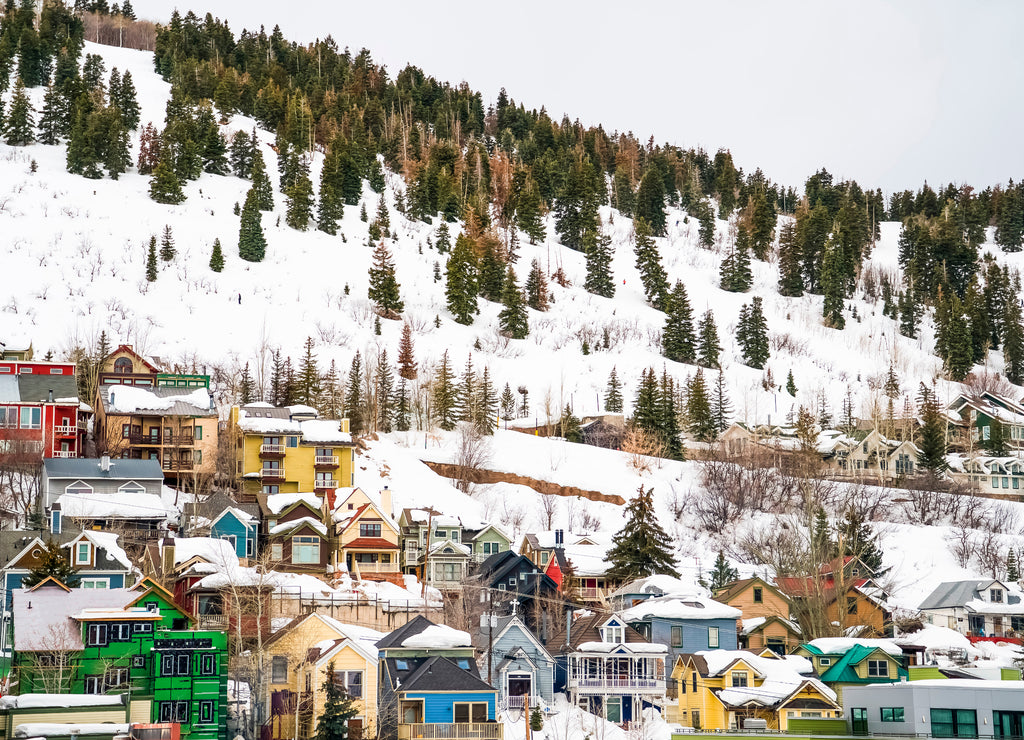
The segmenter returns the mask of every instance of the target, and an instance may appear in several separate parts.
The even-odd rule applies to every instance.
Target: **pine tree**
[[[317,720],[316,733],[316,740],[347,740],[349,720],[357,716],[360,710],[355,702],[338,679],[335,670],[335,665],[332,660],[326,667],[326,678],[322,686],[325,697],[324,710]]]
[[[445,349],[433,383],[432,401],[433,407],[433,415],[440,428],[447,431],[451,431],[455,428],[457,420],[455,413],[456,407],[455,377],[451,369],[447,350]]]
[[[450,231],[447,222],[442,222],[438,228],[436,236],[435,245],[438,252],[442,254],[450,252],[451,248]]]
[[[1012,546],[1007,554],[1006,563],[1006,577],[1008,581],[1015,584],[1021,580],[1020,561],[1016,551]]]
[[[714,244],[715,230],[715,217],[709,201],[705,198],[702,198],[695,204],[692,215],[698,219],[699,225],[699,242],[702,247],[709,248]]]
[[[738,323],[736,336],[742,352],[745,364],[758,369],[763,369],[770,355],[767,324],[762,311],[762,297],[753,297],[751,304],[745,304],[741,309]]]
[[[456,391],[455,405],[457,417],[460,422],[469,422],[474,423],[479,415],[478,381],[473,364],[472,352],[467,357],[466,365],[464,369]]]
[[[482,373],[477,390],[478,400],[478,407],[474,422],[478,430],[483,434],[492,435],[495,427],[498,410],[498,398],[491,380],[489,369],[486,365]]]
[[[380,241],[373,250],[372,263],[369,272],[368,298],[375,303],[378,311],[387,318],[396,318],[404,309],[404,304],[400,296],[400,285],[397,281],[394,262],[391,253],[384,241]]]
[[[653,502],[653,489],[644,490],[641,484],[637,495],[628,504],[626,510],[627,522],[614,538],[615,544],[605,557],[611,565],[607,572],[607,577],[623,582],[654,575],[677,575],[671,539],[658,522]]]
[[[3,125],[4,141],[11,146],[27,146],[35,141],[34,122],[34,110],[28,97],[23,80],[19,78],[16,84],[11,102],[11,106]]]
[[[211,255],[209,266],[211,270],[218,273],[222,271],[224,267],[224,258],[221,245],[219,238],[215,238]]]
[[[662,333],[662,347],[664,356],[671,360],[682,363],[693,364],[696,359],[696,338],[693,327],[692,312],[685,287],[682,281],[677,281],[667,303],[666,310],[666,317]]]
[[[319,196],[317,214],[317,229],[332,236],[338,234],[337,221],[343,217],[343,205],[330,184],[322,181]]]
[[[719,366],[719,356],[722,349],[719,344],[718,334],[712,310],[708,309],[702,317],[697,328],[697,361],[702,367],[713,368]]]
[[[256,206],[259,211],[269,211],[273,209],[273,186],[267,173],[262,155],[259,148],[254,148],[251,173],[252,189],[255,193]]]
[[[306,231],[313,214],[313,187],[306,171],[300,171],[295,175],[293,183],[286,190],[287,207],[285,221],[288,226],[299,231]]]
[[[736,242],[733,248],[723,261],[720,267],[720,287],[724,290],[732,292],[745,292],[749,290],[752,284],[752,275],[750,266],[749,239],[746,228],[740,225]]]
[[[548,291],[547,280],[538,260],[534,259],[531,264],[531,268],[526,281],[525,286],[527,305],[531,308],[538,311],[546,311],[548,308]]]
[[[919,389],[918,400],[918,414],[921,420],[918,445],[920,452],[918,456],[918,467],[937,476],[948,468],[946,457],[947,449],[943,419],[940,408],[933,389],[929,388],[922,382]]]
[[[724,550],[719,549],[714,565],[710,573],[710,577],[706,582],[702,580],[701,583],[714,594],[725,587],[738,579],[739,575],[737,570],[731,566],[724,554]]]
[[[779,239],[779,269],[780,275],[778,288],[780,295],[791,297],[798,297],[803,295],[804,287],[801,258],[802,254],[800,243],[797,236],[796,226],[793,220],[787,220],[781,229]]]
[[[371,160],[368,178],[369,184],[372,190],[377,193],[383,193],[386,187],[386,183],[382,166],[379,159],[375,157]]]
[[[668,375],[667,370],[664,366],[657,394],[657,428],[665,448],[665,456],[671,459],[684,460],[684,450],[681,437],[681,430],[679,421],[680,411],[674,380]]]
[[[146,278],[148,282],[156,282],[158,275],[157,252],[156,247],[157,241],[155,236],[152,236],[150,240],[147,255]]]
[[[597,295],[608,298],[614,297],[615,291],[615,285],[611,273],[611,263],[613,255],[610,237],[602,232],[587,231],[584,235],[583,244],[586,255],[586,277],[584,286],[586,290]]]
[[[231,138],[228,157],[232,172],[236,177],[247,179],[251,177],[252,172],[254,152],[253,139],[243,131],[239,130]]]
[[[509,384],[510,383],[506,383],[502,392],[500,399],[500,408],[501,416],[507,419],[514,418],[516,413],[516,403],[514,395]]]
[[[1024,328],[1019,310],[1013,306],[1011,300],[1008,304],[1003,321],[1003,352],[1006,378],[1012,383],[1019,385],[1024,384]]]
[[[837,525],[837,535],[843,549],[843,555],[859,558],[870,571],[870,575],[878,575],[882,569],[883,555],[877,541],[877,537],[872,531],[871,527],[855,509],[851,508],[846,512],[844,520]]]
[[[513,339],[525,339],[529,333],[529,322],[524,298],[516,282],[516,277],[513,268],[509,265],[502,294],[502,301],[503,307],[499,315],[499,326],[502,334]]]
[[[397,390],[395,394],[394,409],[394,427],[396,431],[402,432],[409,431],[411,426],[410,417],[410,404],[406,378],[400,378]]]
[[[661,438],[662,434],[659,412],[659,396],[657,378],[653,368],[647,368],[642,371],[633,406],[633,412],[632,423],[640,429]]]
[[[243,369],[240,379],[239,386],[239,401],[243,406],[256,401],[254,383],[250,372],[249,363],[247,362]]]
[[[322,418],[333,419],[340,419],[343,414],[343,389],[340,384],[336,362],[332,359],[328,370],[322,378],[320,383],[321,393],[317,406]]]
[[[163,157],[153,172],[150,183],[149,194],[150,198],[158,203],[172,205],[182,203],[186,198],[177,175],[171,165],[168,157]]]
[[[136,91],[130,71],[126,70],[121,78],[117,96],[111,95],[111,103],[119,110],[125,129],[134,131],[139,128],[141,109],[136,98]]]
[[[387,349],[382,349],[378,355],[375,377],[375,382],[377,417],[375,421],[377,431],[389,434],[392,430],[393,414],[395,398],[394,378],[387,355]]]
[[[819,506],[816,510],[811,535],[811,557],[817,563],[823,563],[834,559],[838,553],[838,548],[832,537],[831,530],[827,516],[823,508]]]
[[[686,408],[687,418],[689,423],[688,429],[695,439],[702,442],[712,442],[717,436],[717,427],[702,369],[698,368],[697,372],[691,377],[687,387]]]
[[[36,566],[22,579],[22,585],[27,588],[37,585],[50,576],[69,588],[77,585],[79,578],[77,573],[72,566],[66,549],[54,540],[48,540]]]
[[[731,422],[732,408],[730,400],[726,392],[723,373],[719,371],[711,401],[712,415],[715,421],[716,429],[718,434],[723,433],[729,426]]]
[[[238,249],[240,258],[250,262],[261,262],[265,256],[267,245],[262,226],[262,214],[257,204],[256,185],[249,189],[240,217],[240,225]]]
[[[845,319],[843,315],[843,309],[845,294],[845,278],[843,270],[843,248],[833,236],[826,242],[820,275],[821,290],[824,296],[823,309],[824,324],[830,328],[842,330],[845,326]]]
[[[616,366],[613,366],[608,379],[604,399],[604,407],[607,412],[621,413],[623,409],[623,400],[621,390],[621,384],[617,376]]]
[[[580,428],[580,421],[573,413],[569,404],[565,404],[559,423],[560,429],[560,436],[569,442],[576,443],[582,442],[582,434]]]
[[[636,267],[640,273],[641,280],[647,300],[658,310],[664,310],[669,292],[667,280],[656,245],[653,239],[650,225],[643,219],[639,219],[635,222],[634,237],[634,249],[636,256]]]
[[[399,371],[398,374],[402,379],[413,380],[417,377],[417,364],[414,358],[414,348],[411,325],[406,322],[403,326],[397,359]]]
[[[66,125],[62,119],[70,113],[66,109],[63,95],[51,84],[44,95],[42,113],[38,124],[40,144],[53,145],[59,142]]]
[[[446,266],[446,296],[448,309],[453,315],[457,323],[468,325],[473,324],[473,318],[477,311],[478,274],[472,243],[465,235],[459,234]]]
[[[348,375],[345,397],[347,410],[346,411],[350,424],[350,430],[357,434],[364,432],[364,425],[362,385],[362,360],[360,352],[357,350],[353,358]]]
[[[176,254],[176,250],[174,242],[173,233],[170,225],[165,225],[160,242],[160,259],[166,262],[172,261]]]
[[[649,166],[645,171],[638,188],[635,200],[634,210],[637,220],[644,219],[650,226],[652,235],[663,236],[666,232],[665,193],[664,179],[655,166]]]

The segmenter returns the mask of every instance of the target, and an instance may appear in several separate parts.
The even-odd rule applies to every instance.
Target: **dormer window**
[[[1003,590],[996,588],[992,588],[994,589],[990,589],[990,601],[996,603],[1003,603]]]
[[[84,495],[93,493],[93,487],[81,480],[80,480],[68,485],[65,489],[65,493],[69,494]]]
[[[608,643],[618,643],[620,644],[624,642],[624,630],[621,624],[613,622],[604,626],[601,631],[602,635],[602,641]]]
[[[146,491],[142,485],[134,481],[127,482],[118,488],[118,493],[135,494],[144,494]]]
[[[75,565],[87,565],[91,564],[91,544],[88,542],[80,542],[75,545]]]

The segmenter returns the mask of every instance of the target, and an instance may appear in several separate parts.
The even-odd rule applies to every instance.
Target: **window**
[[[1003,593],[1001,589],[994,588],[990,590],[990,601],[996,603],[1001,603],[1003,600]]]
[[[160,676],[187,676],[191,675],[190,668],[190,654],[186,653],[165,653],[161,655],[161,665]]]
[[[290,448],[294,448],[298,446],[298,437],[294,436],[290,436],[286,438],[286,446]]]
[[[127,686],[129,682],[129,671],[127,667],[116,667],[107,669],[104,679],[106,690],[118,689]]]
[[[881,707],[880,710],[882,722],[904,722],[904,707]]]
[[[226,535],[221,535],[220,539],[229,542],[233,550],[237,549],[236,548],[237,539],[236,535],[230,534],[224,534]]]
[[[683,643],[683,630],[681,626],[671,626],[671,647],[682,647]]]
[[[709,627],[708,632],[708,644],[709,648],[717,648],[720,646],[719,637],[719,627]]]
[[[146,657],[142,655],[136,655],[132,657],[132,667],[137,668],[144,669],[146,666]]]
[[[347,671],[341,670],[334,673],[334,681],[335,685],[344,688],[350,697],[355,699],[359,699],[363,697],[363,671]]]
[[[396,659],[395,664],[396,670],[400,670],[403,671],[408,670],[408,661],[401,659]]]
[[[82,578],[79,582],[79,588],[88,589],[106,589],[109,585],[108,579],[104,578]]]
[[[461,570],[456,563],[440,563],[441,567],[440,580],[452,582],[461,579]]]
[[[201,701],[200,704],[199,719],[199,723],[206,724],[213,723],[215,714],[214,709],[215,703],[212,701]]]
[[[889,677],[889,666],[887,660],[868,660],[868,677]]]
[[[748,687],[748,673],[745,671],[733,671],[731,674],[731,684],[733,688],[742,687]]]
[[[94,675],[94,676],[85,676],[85,683],[84,694],[100,694],[104,693],[103,684],[103,676]]]
[[[488,555],[497,553],[501,551],[501,546],[499,542],[482,542],[482,549],[484,554]]]
[[[127,357],[121,357],[114,361],[113,372],[119,374],[129,374],[133,372],[133,365],[131,359]]]
[[[80,495],[90,494],[93,493],[93,487],[80,480],[79,480],[65,487],[65,493],[69,494]]]
[[[447,530],[435,530],[434,537],[436,539],[440,539],[442,540],[447,539]]]
[[[320,562],[320,541],[318,537],[298,536],[292,538],[292,563],[297,564],[316,564]]]
[[[179,723],[188,724],[189,720],[189,701],[165,701],[159,703],[159,722],[164,723],[176,722]]]
[[[22,407],[20,410],[20,427],[23,429],[39,429],[41,426],[41,408],[35,407]]]
[[[279,485],[262,485],[262,493],[269,495],[279,493]]]
[[[453,704],[453,720],[455,724],[464,723],[480,723],[487,722],[488,718],[488,706],[486,702],[478,703],[466,703],[458,702]]]
[[[819,662],[820,666],[825,667],[830,666],[831,664],[831,658],[822,657],[820,659],[819,657]]]
[[[691,675],[691,679],[692,685],[691,687],[693,692],[697,692],[697,674],[694,670]]]
[[[271,673],[271,682],[279,684],[287,682],[287,656],[274,656],[272,660]]]
[[[78,542],[75,549],[76,556],[75,563],[87,565],[91,563],[91,545],[87,542]]]
[[[87,631],[87,646],[105,646],[108,644],[107,631],[107,624],[89,624]]]
[[[856,597],[847,597],[847,610],[848,614],[857,614],[858,606],[858,601]]]
[[[282,543],[271,543],[271,559],[274,561],[279,561],[283,560],[283,547]]]
[[[197,442],[203,439],[203,427],[197,424],[194,428],[194,438]]]
[[[450,539],[454,542],[458,543],[460,540],[460,534],[458,530],[451,530],[450,535]]]
[[[197,656],[197,660],[199,671],[199,675],[204,676],[211,676],[216,675],[216,655],[212,653],[203,653]]]
[[[108,626],[108,640],[111,642],[123,642],[130,641],[131,637],[131,623],[115,623]]]
[[[763,587],[753,587],[753,603],[763,603]]]
[[[118,493],[135,494],[144,494],[146,491],[142,485],[134,481],[131,481],[122,485],[118,489]]]
[[[603,641],[609,643],[621,643],[624,641],[623,636],[623,627],[619,625],[608,625],[603,628]]]
[[[362,537],[381,538],[382,525],[379,523],[361,523],[359,525],[359,536]]]
[[[250,558],[255,556],[255,540],[250,537],[246,537],[246,557]]]
[[[930,712],[931,717],[931,733],[933,737],[950,737],[971,738],[978,737],[976,710],[932,708]]]
[[[192,456],[193,460],[191,461],[196,465],[202,465],[202,450],[192,450]],[[187,454],[187,450],[186,452],[182,454]]]

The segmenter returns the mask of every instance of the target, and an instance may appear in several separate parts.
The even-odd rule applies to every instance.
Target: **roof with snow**
[[[93,519],[156,520],[177,519],[178,513],[166,506],[160,496],[153,494],[127,493],[112,493],[108,494],[62,494],[56,501],[60,506],[63,517]]]
[[[918,608],[924,610],[960,607],[965,607],[972,611],[981,612],[990,611],[994,613],[1024,613],[1024,607],[1020,594],[1015,593],[1000,581],[990,578],[940,583],[921,603]],[[988,602],[981,596],[994,585],[998,585],[1006,591],[1006,602]]]
[[[707,596],[706,589],[696,584],[677,577],[661,574],[657,574],[628,582],[612,592],[609,598],[613,599],[634,595],[648,595],[652,597],[667,596],[683,596],[696,595]]]
[[[177,566],[197,557],[220,568],[224,568],[238,564],[239,560],[235,550],[229,541],[217,538],[199,537],[168,539],[163,541],[163,547],[174,546],[174,565]]]
[[[808,651],[814,654],[831,655],[837,655],[844,654],[855,648],[863,648],[872,650],[879,649],[895,658],[903,655],[902,649],[894,641],[887,639],[847,638],[843,637],[831,637],[827,638],[817,638],[803,645]]]
[[[18,695],[11,695],[0,697],[0,709],[29,709],[58,708],[109,706],[123,706],[125,694],[65,694],[29,693]]]
[[[714,650],[697,652],[694,656],[702,659],[693,662],[703,664],[707,677],[722,676],[740,661],[754,672],[754,680],[744,687],[728,686],[715,690],[716,696],[729,707],[748,707],[752,705],[764,707],[776,707],[784,704],[807,685],[811,686],[834,706],[838,707],[836,693],[815,676],[811,661],[801,656],[765,657],[744,650]],[[681,656],[685,662],[686,656]]]
[[[14,622],[14,650],[21,651],[63,650],[83,650],[81,626],[71,620],[72,615],[89,608],[106,609],[122,609],[138,598],[139,593],[128,589],[74,589],[69,592],[59,588],[46,588],[33,591],[18,589],[12,591],[12,607]]]
[[[212,395],[208,389],[202,388],[185,393],[181,389],[170,387],[143,388],[132,386],[101,386],[99,393],[105,411],[109,414],[154,414],[162,416],[184,416],[213,417],[217,416],[217,409],[212,407]]]
[[[636,622],[654,618],[659,619],[682,620],[737,619],[743,617],[740,610],[698,594],[693,594],[681,597],[657,597],[649,599],[619,613],[625,621]]]
[[[90,530],[83,530],[80,535],[70,542],[63,544],[62,547],[71,547],[72,543],[82,538],[89,540],[96,548],[104,550],[110,558],[114,559],[128,570],[132,570],[134,566],[119,542],[119,535],[113,532]]]
[[[163,473],[159,461],[151,459],[140,460],[123,458],[110,458],[108,470],[102,470],[100,458],[45,458],[43,464],[47,479],[84,479],[163,480]]]
[[[326,420],[313,419],[300,422],[302,442],[309,444],[342,445],[352,445],[352,437],[350,433],[341,431],[341,422],[337,420]]]
[[[314,493],[310,492],[302,492],[300,493],[291,493],[271,494],[266,496],[264,500],[267,511],[271,514],[276,515],[300,501],[305,503],[311,508],[316,511],[320,511],[322,506],[322,499]]]

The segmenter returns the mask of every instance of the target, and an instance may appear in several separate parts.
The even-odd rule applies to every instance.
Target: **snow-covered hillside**
[[[367,288],[371,252],[359,206],[347,206],[338,237],[285,227],[282,195],[275,193],[276,209],[263,220],[269,246],[265,261],[253,265],[237,256],[239,218],[232,213],[250,185],[239,178],[205,175],[186,186],[187,200],[179,206],[159,205],[148,198],[149,179],[130,172],[117,180],[88,180],[65,172],[64,146],[0,147],[0,264],[7,279],[0,303],[0,340],[10,345],[32,342],[39,357],[50,349],[58,359],[76,346],[92,346],[103,329],[113,343],[128,343],[171,364],[234,375],[248,362],[258,382],[267,381],[272,348],[297,358],[307,336],[312,336],[322,369],[333,360],[345,371],[357,349],[372,360],[385,348],[394,359],[403,322],[385,320],[377,337]],[[424,378],[447,349],[457,372],[472,352],[474,367],[488,366],[495,386],[528,387],[533,417],[557,416],[568,403],[578,415],[599,412],[609,371],[616,366],[628,412],[641,370],[652,365],[682,380],[696,369],[664,360],[658,349],[664,315],[646,305],[632,250],[632,221],[605,207],[600,214],[614,245],[615,298],[604,299],[583,291],[584,256],[557,244],[550,218],[546,243],[530,246],[524,236],[516,269],[521,284],[534,258],[550,273],[561,267],[572,285],[550,284],[554,302],[546,313],[530,312],[530,337],[507,341],[497,332],[498,305],[484,302],[473,326],[458,326],[445,309],[444,283],[434,280],[434,266],[445,261],[431,246],[438,226],[405,220],[393,206],[402,178],[389,173],[387,193],[398,277]],[[718,222],[716,249],[699,248],[696,221],[675,209],[668,216],[668,236],[657,241],[669,279],[684,281],[696,316],[713,309],[724,350],[723,370],[736,420],[781,421],[799,404],[815,405],[824,396],[836,416],[847,393],[853,393],[856,414],[868,417],[890,363],[900,376],[903,393],[913,396],[920,381],[930,382],[940,373],[927,317],[920,340],[901,337],[878,303],[854,298],[844,332],[822,326],[821,297],[785,298],[777,294],[775,264],[754,262],[754,289],[748,294],[727,293],[716,286],[730,225]],[[677,537],[688,575],[707,569],[719,546],[740,561],[744,533],[789,525],[774,515],[749,513],[727,531],[712,535],[697,528],[687,503],[700,489],[700,464],[665,462],[639,472],[622,454],[500,431],[491,443],[493,468],[528,474],[629,498],[642,483],[655,488],[660,518]],[[543,525],[538,494],[510,483],[476,487],[468,498],[423,465],[419,458],[450,459],[453,436],[420,432],[374,441],[357,465],[356,483],[370,491],[387,483],[396,491],[396,505],[426,505],[510,523],[518,520],[510,506],[526,512],[519,525],[533,530]],[[939,581],[978,573],[977,564],[960,567],[951,551],[952,525],[913,529],[895,501],[879,526],[898,604],[912,607]],[[132,71],[145,122],[162,123],[170,86],[154,73],[152,54],[89,44],[85,51],[103,56],[108,70]],[[766,372],[743,366],[734,336],[738,312],[754,295],[762,296],[772,339],[772,355]],[[620,507],[565,499],[556,514],[560,526],[579,527],[584,508],[609,535],[622,525]],[[178,252],[153,284],[145,280],[146,248],[167,224],[172,228]],[[896,272],[899,225],[886,223],[867,267]],[[1020,528],[1020,505],[1006,504],[999,517],[1018,517],[998,543],[1005,551]],[[207,267],[215,238],[223,244],[227,264],[219,275]],[[258,131],[269,173],[278,171],[270,132]],[[235,116],[224,128],[225,136],[255,128],[253,120]],[[379,197],[364,186],[363,205],[372,217]],[[1006,255],[990,245],[999,260],[1024,267],[1024,255]],[[799,390],[794,398],[781,388],[790,369]],[[1002,372],[1001,355],[990,354],[991,370]],[[941,382],[940,396],[952,395],[956,388]],[[38,111],[43,91],[32,90]],[[321,156],[311,166],[316,183]]]

